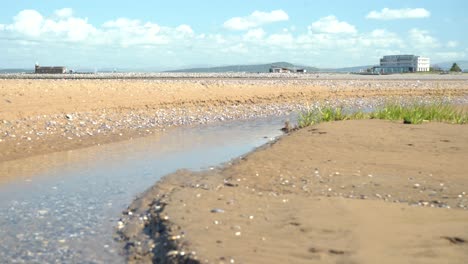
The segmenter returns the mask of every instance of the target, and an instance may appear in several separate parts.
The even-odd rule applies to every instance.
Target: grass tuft
[[[468,112],[456,108],[455,106],[443,103],[421,104],[416,104],[404,105],[396,103],[389,103],[373,112],[365,113],[361,111],[345,114],[342,107],[334,108],[330,107],[320,108],[303,112],[299,115],[298,124],[300,128],[323,122],[337,121],[341,120],[372,119],[397,120],[407,124],[419,124],[430,121],[445,122],[455,124],[464,124],[468,123]]]
[[[324,107],[326,108],[319,108],[311,110],[306,111],[299,114],[299,118],[298,125],[300,127],[304,127],[323,122],[338,121],[348,119],[348,115],[344,114],[342,108]]]

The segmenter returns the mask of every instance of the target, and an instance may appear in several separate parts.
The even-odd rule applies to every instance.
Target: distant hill
[[[350,72],[357,72],[364,71],[376,65],[365,65],[363,66],[358,66],[339,68],[322,68],[318,70],[321,72],[337,72],[341,73]]]
[[[35,71],[32,69],[0,69],[0,73],[31,73]]]
[[[432,64],[433,66],[437,66],[443,69],[444,70],[449,70],[452,66],[454,62],[464,71],[468,71],[468,60],[455,60],[453,61],[441,62]]]
[[[315,67],[296,65],[286,62],[277,62],[273,63],[266,64],[244,65],[236,65],[224,66],[214,67],[198,68],[194,68],[175,70],[165,71],[168,72],[189,72],[204,73],[208,72],[212,73],[227,72],[242,72],[255,73],[259,72],[262,73],[269,72],[270,66],[275,66],[289,68],[301,68],[305,69],[309,72],[319,71],[319,69]]]

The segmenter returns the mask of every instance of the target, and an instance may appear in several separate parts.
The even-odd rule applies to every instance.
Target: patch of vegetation
[[[335,108],[329,107],[315,109],[306,111],[300,114],[298,120],[298,125],[300,128],[323,122],[346,120],[369,119],[399,120],[407,124],[419,124],[430,121],[445,122],[455,124],[464,124],[468,123],[468,112],[458,109],[452,105],[443,103],[421,104],[416,104],[404,105],[396,103],[389,103],[373,112],[367,113],[360,111],[349,113],[345,113],[342,107]]]
[[[453,63],[452,67],[450,68],[450,72],[462,72],[462,69],[456,64],[458,63]]]
[[[323,122],[338,121],[342,120],[349,119],[347,114],[343,113],[343,109],[341,108],[324,107],[326,108],[319,108],[300,113],[299,115],[298,124],[299,127],[304,127]]]

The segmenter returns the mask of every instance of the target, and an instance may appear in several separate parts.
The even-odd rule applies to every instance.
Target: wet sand
[[[117,228],[131,262],[178,263],[184,261],[207,263],[466,263],[468,258],[468,181],[466,177],[468,150],[468,126],[433,123],[418,125],[406,125],[396,122],[372,120],[324,123],[296,131],[219,169],[198,173],[182,171],[169,175],[146,192],[128,208]]]
[[[46,76],[53,79],[30,79],[36,75],[26,75],[27,79],[0,79],[0,162],[41,154],[72,149],[118,141],[154,133],[159,130],[174,126],[202,124],[237,119],[248,119],[272,115],[283,115],[293,111],[300,111],[314,103],[342,105],[353,105],[357,107],[370,107],[391,97],[399,99],[424,98],[430,97],[450,99],[459,98],[466,101],[468,93],[468,77],[463,75],[455,76],[425,75],[366,76],[340,75],[303,75],[308,77],[265,75],[262,79],[248,78],[227,78],[217,75],[188,79],[179,74],[174,77],[154,78],[120,79],[114,76],[109,79],[57,79],[52,75]],[[20,78],[12,75],[7,78]]]

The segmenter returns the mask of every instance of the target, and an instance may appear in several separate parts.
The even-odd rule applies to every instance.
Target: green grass
[[[324,108],[320,108],[300,113],[298,121],[298,127],[304,127],[318,123],[323,122],[337,121],[346,119],[347,115],[343,113],[342,108],[335,108],[328,107]]]
[[[468,112],[456,108],[455,106],[443,103],[421,104],[416,104],[404,105],[396,103],[389,103],[371,113],[365,113],[360,111],[351,113],[345,113],[341,107],[336,108],[328,107],[305,111],[300,114],[298,120],[298,125],[300,128],[323,122],[337,121],[342,120],[371,119],[379,119],[401,121],[408,124],[419,124],[430,121],[445,122],[455,124],[464,124],[468,123]]]

